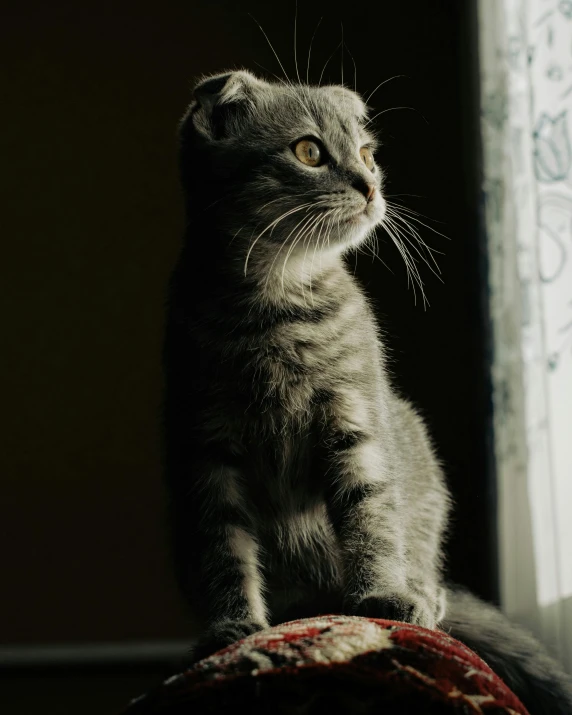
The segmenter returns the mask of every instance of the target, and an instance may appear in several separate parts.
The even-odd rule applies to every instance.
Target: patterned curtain
[[[484,215],[488,247],[490,302],[493,336],[494,439],[498,481],[498,513],[502,606],[509,615],[535,631],[572,672],[572,146],[572,0],[478,0]]]

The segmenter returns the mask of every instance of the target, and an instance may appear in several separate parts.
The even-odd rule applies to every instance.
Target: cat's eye
[[[296,156],[301,163],[311,167],[317,167],[324,163],[325,159],[325,152],[316,141],[309,139],[303,139],[298,141],[293,148]]]
[[[360,155],[364,163],[369,171],[372,171],[374,167],[374,160],[373,155],[369,147],[365,146],[360,149]]]

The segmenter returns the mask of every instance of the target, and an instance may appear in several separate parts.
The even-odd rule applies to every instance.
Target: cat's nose
[[[375,194],[376,186],[364,179],[360,179],[354,183],[354,187],[363,194],[366,199],[368,203],[372,201]]]

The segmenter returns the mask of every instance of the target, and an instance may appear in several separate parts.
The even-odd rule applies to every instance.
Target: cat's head
[[[384,218],[386,204],[381,193],[383,176],[373,157],[375,140],[366,127],[366,106],[358,95],[342,86],[312,86],[260,80],[247,71],[236,71],[206,78],[196,85],[193,101],[181,123],[183,184],[189,196],[191,212],[200,212],[233,237],[233,244],[248,250],[253,246],[260,252],[290,251],[293,256],[318,249],[338,253],[362,241]]]

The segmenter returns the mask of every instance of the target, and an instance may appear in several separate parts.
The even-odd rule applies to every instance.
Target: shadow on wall
[[[276,60],[247,11],[260,20],[289,71],[293,70],[293,6],[288,2],[271,10],[258,0],[246,3],[168,2],[160,6],[142,3],[32,4],[13,10],[0,32],[10,63],[4,64],[4,159],[11,171],[2,189],[6,207],[2,267],[9,292],[2,305],[4,378],[1,523],[4,531],[2,607],[2,640],[12,644],[182,638],[193,632],[173,583],[164,524],[165,502],[160,480],[161,349],[165,286],[179,246],[183,217],[177,174],[176,124],[189,100],[192,77],[238,65],[278,73]],[[339,17],[344,19],[346,78],[354,76],[349,51],[356,61],[358,89],[368,92],[385,79],[401,74],[375,93],[376,110],[412,105],[418,111],[389,111],[380,116],[381,162],[388,170],[387,191],[412,207],[443,221],[449,243],[421,227],[423,238],[444,254],[440,260],[445,286],[422,269],[432,307],[427,313],[413,303],[400,256],[386,239],[379,252],[392,271],[359,255],[356,269],[373,297],[391,341],[396,379],[427,415],[448,470],[459,511],[451,538],[451,567],[455,578],[486,596],[494,595],[484,429],[487,397],[479,310],[477,224],[472,182],[473,152],[467,120],[471,115],[461,10],[455,0],[433,0],[416,4],[382,3],[368,7],[367,23],[350,15],[344,3],[307,2],[299,15],[299,56],[303,59],[320,15],[326,16],[314,40],[311,71],[315,77],[340,39]],[[326,67],[324,80],[340,81],[338,55]]]

